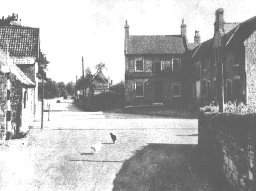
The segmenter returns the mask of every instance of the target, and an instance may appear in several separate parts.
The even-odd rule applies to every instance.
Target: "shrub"
[[[228,103],[224,104],[224,113],[229,113],[242,115],[256,113],[256,106],[254,105],[249,105],[245,104],[242,102],[237,101],[233,102],[229,101]],[[209,105],[205,106],[201,108],[200,109],[201,112],[206,112],[215,113],[219,112],[219,106],[213,102]]]

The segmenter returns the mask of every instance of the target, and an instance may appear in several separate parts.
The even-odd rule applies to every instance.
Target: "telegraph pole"
[[[43,125],[44,115],[44,70],[42,73],[42,98],[41,103],[42,101],[41,114],[41,129],[43,129]]]
[[[83,55],[82,57],[82,73],[83,83],[84,81],[85,76],[84,73],[84,64]],[[83,86],[83,97],[85,95],[85,91]]]

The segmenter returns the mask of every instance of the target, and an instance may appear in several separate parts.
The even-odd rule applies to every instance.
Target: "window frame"
[[[172,62],[169,60],[162,60],[161,63],[161,71],[162,71],[170,67],[172,67]],[[163,67],[164,63],[167,63],[168,62],[169,63],[168,67],[164,68]],[[167,65],[168,64],[166,64],[166,65]]]
[[[136,97],[144,97],[144,82],[135,82],[135,93]],[[137,95],[137,84],[142,84],[142,95]]]
[[[226,79],[226,101],[229,102],[227,101],[232,101],[233,93],[233,81],[230,79]],[[230,84],[230,91],[229,93],[228,90],[228,84]],[[228,95],[230,93],[230,98]]]
[[[172,82],[172,97],[181,97],[181,82]],[[177,94],[174,95],[174,86],[178,86],[177,85],[179,86],[179,95]]]
[[[134,62],[135,62],[134,68],[135,66],[135,72],[143,72],[144,70],[144,59],[142,58],[136,58]],[[137,61],[139,61],[142,60],[142,70],[138,70],[137,67]]]
[[[173,73],[174,72],[182,70],[181,69],[181,58],[179,57],[174,57],[173,59],[172,57],[172,63],[171,61],[172,68]],[[174,71],[174,60],[178,60],[179,62],[178,61],[179,65],[179,69]]]

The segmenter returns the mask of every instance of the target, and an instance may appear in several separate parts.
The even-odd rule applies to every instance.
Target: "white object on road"
[[[102,147],[102,143],[100,142],[96,143],[91,146],[91,151],[94,153],[99,153],[97,152],[101,151]]]

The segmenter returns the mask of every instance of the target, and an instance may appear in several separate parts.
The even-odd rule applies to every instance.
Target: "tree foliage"
[[[92,73],[89,67],[85,71],[85,75],[83,79],[83,77],[79,78],[76,84],[75,89],[78,90],[84,90],[88,89],[89,91],[89,96],[94,95],[94,91],[97,84],[98,83],[103,83],[107,81],[107,80],[102,73],[103,70],[106,69],[105,63],[100,63],[95,66],[96,71],[93,75]]]
[[[47,69],[47,67],[50,62],[47,60],[46,55],[47,54],[45,54],[40,51],[39,55],[38,66],[38,78],[41,79],[43,75],[45,77],[46,77],[45,74],[45,69]]]

